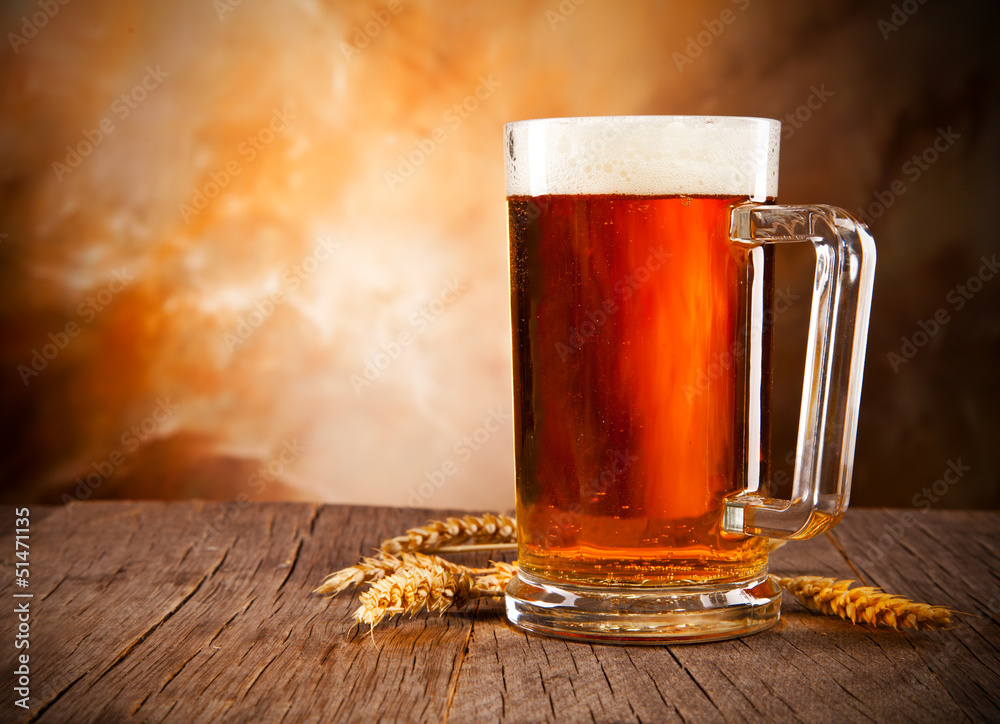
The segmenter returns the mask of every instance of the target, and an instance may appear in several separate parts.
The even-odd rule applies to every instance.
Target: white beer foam
[[[624,116],[544,119],[506,123],[506,195],[535,196],[553,194],[702,195],[743,196],[758,201],[777,197],[780,121],[758,118],[694,116]]]

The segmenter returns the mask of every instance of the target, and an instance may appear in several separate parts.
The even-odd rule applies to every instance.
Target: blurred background
[[[6,0],[0,17],[0,339],[0,477],[4,502],[52,502],[104,498],[297,500],[499,509],[514,506],[506,236],[501,129],[505,121],[534,117],[627,114],[717,114],[767,116],[783,120],[779,201],[839,204],[869,221],[879,254],[851,504],[954,508],[1000,506],[1000,381],[1000,270],[996,268],[1000,90],[993,4],[830,0],[822,3],[568,0],[449,3],[442,0],[121,3],[110,0]],[[805,297],[779,316],[777,326],[774,456],[780,471],[795,439],[813,259],[791,250],[778,258],[778,287]]]

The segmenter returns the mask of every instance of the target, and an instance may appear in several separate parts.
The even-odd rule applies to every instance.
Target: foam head
[[[554,194],[620,194],[650,196],[685,195],[741,196],[758,201],[777,197],[780,121],[759,118],[696,116],[622,116],[542,119],[521,121],[505,124],[507,196],[536,196]]]

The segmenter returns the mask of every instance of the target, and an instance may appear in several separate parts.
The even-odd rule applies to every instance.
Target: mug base
[[[777,623],[780,617],[781,589],[766,575],[757,579],[719,584],[648,588],[644,587],[618,588],[587,586],[550,581],[519,571],[506,588],[506,611],[508,620],[515,626],[531,633],[604,643],[638,644],[690,643],[736,638],[760,631]]]

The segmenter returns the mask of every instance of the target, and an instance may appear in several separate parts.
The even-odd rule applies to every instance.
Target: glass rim
[[[553,124],[620,124],[645,123],[654,125],[660,121],[666,125],[679,121],[698,122],[708,125],[733,126],[761,125],[781,127],[781,120],[772,118],[752,116],[708,115],[627,115],[546,117],[509,121],[504,124],[505,130],[519,126]]]

